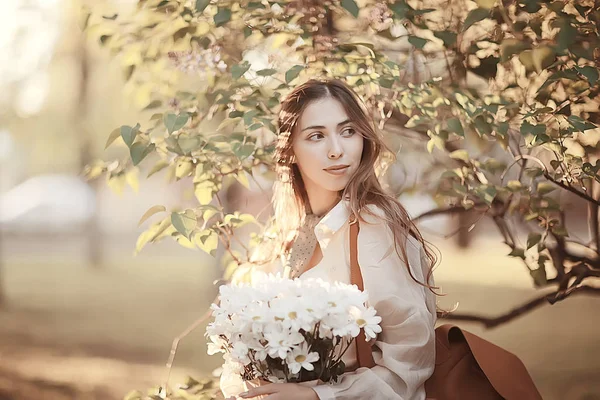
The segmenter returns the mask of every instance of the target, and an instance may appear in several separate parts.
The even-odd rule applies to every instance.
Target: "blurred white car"
[[[4,193],[0,194],[0,230],[7,232],[68,232],[81,231],[81,227],[92,218],[96,209],[96,197],[94,191],[84,179],[76,176],[53,174],[32,177]]]

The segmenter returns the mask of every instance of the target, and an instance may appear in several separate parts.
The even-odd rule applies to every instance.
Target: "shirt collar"
[[[335,233],[348,221],[350,214],[350,210],[349,201],[345,199],[341,199],[317,224],[314,229],[314,232],[320,245],[322,250],[324,250]]]

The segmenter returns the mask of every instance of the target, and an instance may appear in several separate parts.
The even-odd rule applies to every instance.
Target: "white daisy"
[[[287,363],[290,369],[290,372],[294,374],[298,373],[303,367],[306,370],[310,371],[314,370],[313,362],[319,361],[319,354],[316,352],[309,352],[308,344],[305,341],[298,346],[293,349],[287,358]]]
[[[372,307],[360,310],[355,317],[355,321],[359,328],[363,328],[366,336],[366,340],[375,339],[382,330],[381,326],[379,324],[382,319],[376,315],[376,310]]]
[[[291,331],[285,328],[280,324],[269,324],[265,329],[264,337],[268,342],[268,352],[271,357],[278,357],[282,359],[285,359],[287,355],[291,350],[292,347],[304,341],[304,337],[299,332]]]

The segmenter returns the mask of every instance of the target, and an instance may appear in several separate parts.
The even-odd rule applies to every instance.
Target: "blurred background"
[[[121,149],[103,150],[110,131],[121,125],[149,117],[128,89],[120,67],[108,52],[83,34],[81,27],[81,2],[70,0],[11,0],[3,3],[0,25],[0,400],[58,399],[120,399],[131,390],[160,385],[168,376],[165,366],[173,340],[203,314],[217,292],[213,282],[221,276],[218,260],[197,249],[188,249],[168,240],[149,245],[134,256],[136,240],[142,229],[136,224],[145,210],[156,204],[177,206],[189,200],[183,186],[155,175],[138,183],[134,176],[124,187],[112,188],[103,180],[87,181],[82,176],[83,167],[97,158],[109,159]],[[496,328],[486,330],[478,323],[459,323],[465,328],[519,355],[546,399],[600,400],[600,322],[597,297],[582,294],[551,306],[547,304]],[[460,312],[497,316],[538,296],[520,260],[509,258],[496,230],[483,221],[465,237],[444,237],[440,232],[452,232],[461,221],[447,215],[423,223],[424,235],[440,249],[443,258],[434,276],[446,295],[439,304],[447,309],[458,303]],[[186,375],[209,376],[219,365],[219,356],[207,357],[202,325],[181,341],[170,382],[181,381]],[[268,187],[234,191],[227,195],[232,208],[253,213],[268,207]],[[413,216],[432,207],[431,199],[408,195],[402,200]],[[135,6],[134,0],[115,0],[111,5],[129,10]],[[576,209],[580,204],[573,197],[568,206]],[[585,213],[578,216],[584,224]]]

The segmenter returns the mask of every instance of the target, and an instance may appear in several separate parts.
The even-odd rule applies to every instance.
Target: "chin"
[[[345,189],[348,183],[347,181],[343,182],[338,182],[334,184],[323,185],[324,188],[329,191],[333,192],[337,192],[341,191]]]

